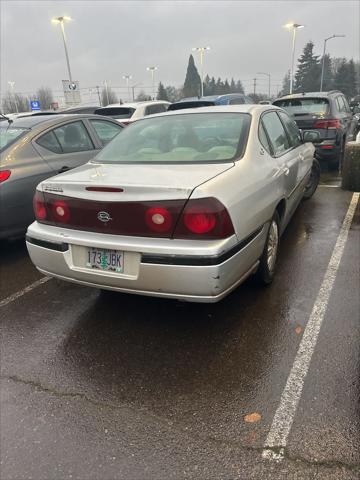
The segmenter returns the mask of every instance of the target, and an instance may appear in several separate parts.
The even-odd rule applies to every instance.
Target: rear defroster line
[[[350,228],[360,196],[360,193],[354,193],[340,231],[314,305],[305,329],[291,370],[289,375],[264,445],[262,456],[265,459],[276,461],[282,461],[284,457],[287,441],[293,422],[301,396],[304,384],[310,365],[313,353],[315,349],[321,326],[325,316],[328,304],[342,257]]]

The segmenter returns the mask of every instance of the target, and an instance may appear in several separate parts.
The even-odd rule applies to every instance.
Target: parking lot
[[[1,475],[3,479],[168,479],[190,478],[197,479],[223,478],[256,479],[358,479],[360,474],[359,371],[359,204],[346,232],[343,254],[337,269],[329,268],[329,262],[336,250],[344,219],[349,218],[349,208],[356,208],[357,194],[340,190],[337,176],[325,174],[314,198],[300,205],[283,236],[277,276],[269,288],[258,288],[251,279],[220,303],[212,305],[187,303],[99,291],[54,280],[43,281],[29,260],[23,241],[1,244],[0,318],[2,327],[1,420]],[[303,366],[301,383],[296,364],[305,330],[312,339],[307,368]],[[313,307],[320,302],[323,310],[320,333],[305,328],[314,315]],[[284,432],[286,420],[290,429],[282,445],[270,444],[268,439]],[[321,298],[321,286],[327,274],[332,278],[328,299]],[[293,374],[302,385],[287,397],[286,386]]]

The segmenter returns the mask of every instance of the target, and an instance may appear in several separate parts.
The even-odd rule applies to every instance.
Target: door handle
[[[288,176],[290,172],[289,168],[285,167],[284,166],[283,171],[284,175],[287,176]]]
[[[62,168],[58,170],[58,173],[63,173],[71,169],[69,168],[71,167],[66,166],[62,166],[64,167],[60,167]]]

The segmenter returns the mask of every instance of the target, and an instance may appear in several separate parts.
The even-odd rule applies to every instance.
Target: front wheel
[[[255,275],[257,280],[261,283],[266,285],[272,283],[275,273],[276,265],[278,253],[280,238],[280,220],[279,216],[277,212],[275,212],[270,224],[264,248],[262,255],[260,258],[260,263],[257,271]]]
[[[314,159],[312,167],[310,176],[303,195],[303,199],[306,200],[311,198],[314,194],[318,186],[320,179],[320,175],[321,171],[319,162],[315,159]]]

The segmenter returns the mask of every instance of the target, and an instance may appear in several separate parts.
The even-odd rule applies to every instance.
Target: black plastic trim
[[[28,243],[36,245],[45,248],[57,251],[64,252],[68,250],[70,246],[66,243],[57,243],[45,241],[30,237],[26,235],[26,240]]]
[[[264,226],[261,226],[251,234],[233,247],[220,255],[212,256],[197,256],[175,255],[165,255],[143,254],[141,262],[147,264],[155,264],[178,265],[201,266],[207,266],[218,265],[224,262],[236,254],[250,243],[262,230]]]

